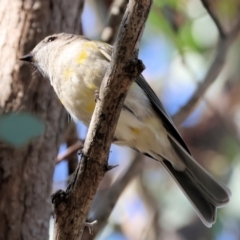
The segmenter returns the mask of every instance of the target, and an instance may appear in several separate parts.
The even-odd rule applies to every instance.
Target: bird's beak
[[[28,54],[23,56],[19,58],[19,60],[29,62],[33,62],[34,58],[33,60],[33,54],[31,53]]]

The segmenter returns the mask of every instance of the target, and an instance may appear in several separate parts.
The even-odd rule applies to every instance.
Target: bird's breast
[[[62,84],[58,87],[57,94],[61,102],[67,110],[72,117],[81,121],[86,125],[88,126],[90,122],[95,106],[95,99],[94,97],[96,88],[93,84],[92,86],[86,85],[82,78],[72,75],[64,79]],[[71,70],[67,70],[66,75],[71,74]]]

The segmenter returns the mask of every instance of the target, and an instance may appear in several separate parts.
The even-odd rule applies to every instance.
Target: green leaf
[[[39,136],[44,132],[45,128],[44,122],[40,120],[36,117],[29,113],[9,113],[11,114],[6,114],[0,115],[0,139],[5,142],[9,143],[15,147],[20,147],[26,144],[31,140]]]

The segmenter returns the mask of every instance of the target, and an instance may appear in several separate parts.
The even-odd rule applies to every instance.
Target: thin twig
[[[210,16],[214,22],[217,28],[218,28],[218,33],[219,31],[220,38],[224,39],[226,36],[225,32],[216,14],[212,9],[210,6],[209,2],[207,1],[209,0],[201,0],[202,3],[205,8]]]
[[[55,164],[57,164],[64,160],[69,158],[69,156],[73,156],[72,155],[77,153],[78,151],[83,149],[83,141],[79,141],[69,147],[67,149],[63,154],[58,155],[55,161]]]

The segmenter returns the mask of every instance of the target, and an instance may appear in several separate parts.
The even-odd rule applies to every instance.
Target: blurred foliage
[[[193,51],[202,51],[201,47],[194,40],[192,34],[192,20],[188,18],[185,12],[182,10],[183,6],[179,7],[178,1],[173,0],[171,1],[154,1],[151,13],[150,13],[148,22],[155,30],[160,32],[164,34],[164,37],[166,37],[173,43],[180,53],[183,53],[184,49],[189,49]]]
[[[11,113],[9,114],[4,114],[0,115],[0,139],[4,142],[8,143],[14,146],[15,147],[21,147],[28,143],[29,141],[39,136],[44,132],[45,126],[43,122],[35,116],[29,113]]]

